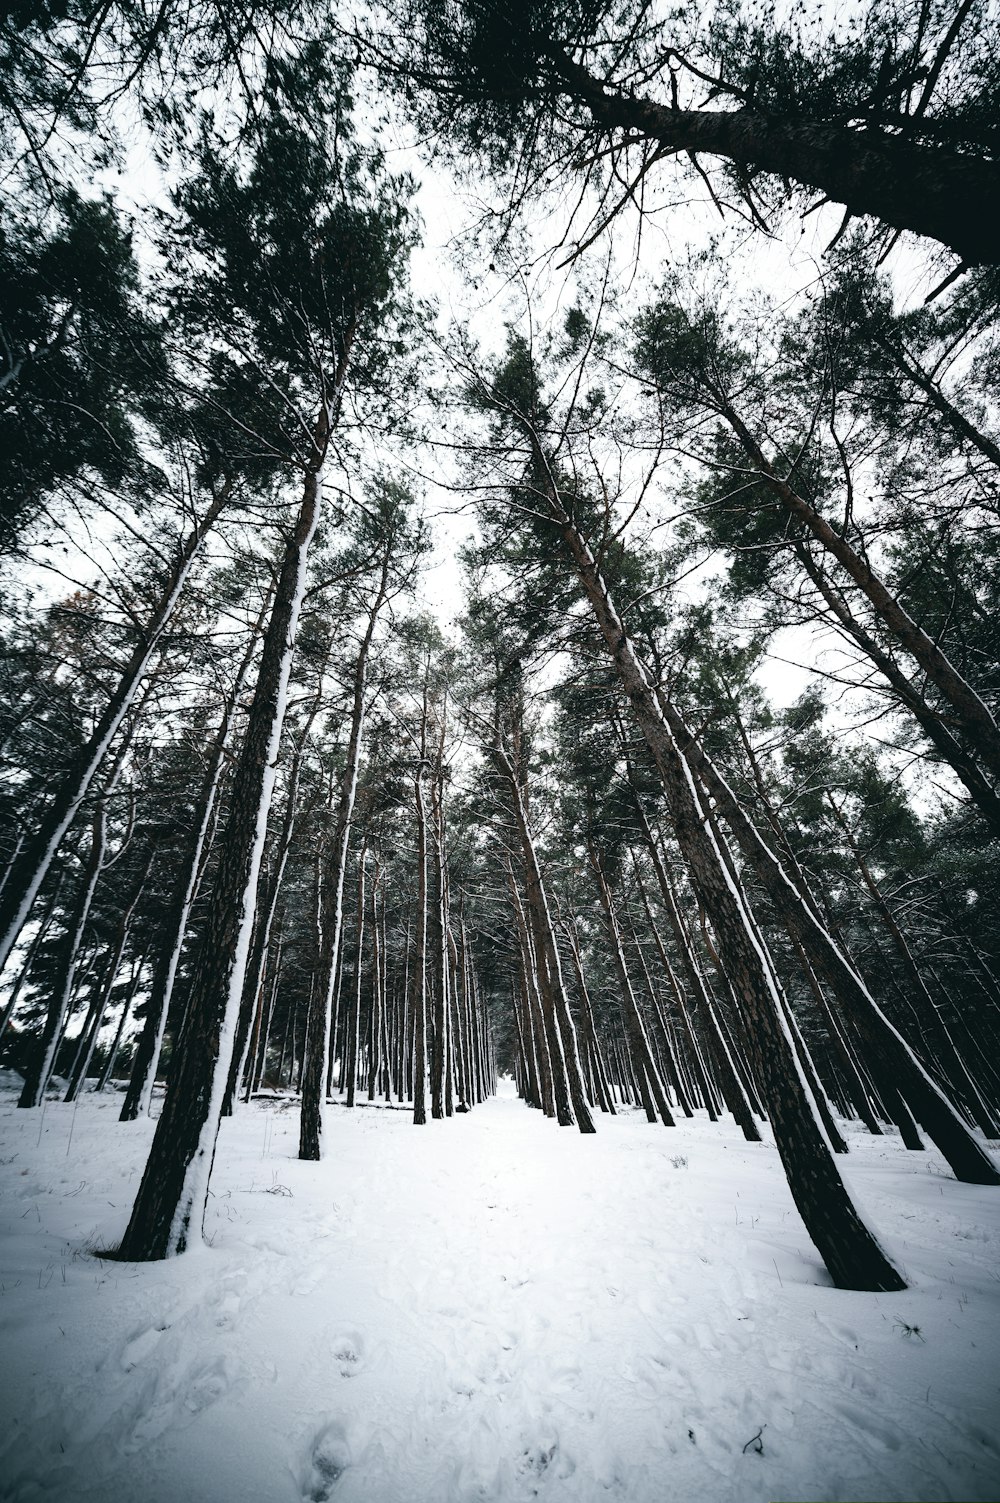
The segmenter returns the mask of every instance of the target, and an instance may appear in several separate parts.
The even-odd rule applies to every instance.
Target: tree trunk
[[[86,743],[73,754],[34,836],[26,841],[12,866],[0,900],[0,970],[7,961],[49,867],[105,759],[173,613],[201,544],[229,499],[232,482],[228,479],[213,497],[204,518],[197,523],[180,546],[149,619],[109,701]]]
[[[285,713],[288,684],[305,581],[309,548],[319,519],[320,471],[331,431],[332,406],[325,399],[313,437],[315,460],[306,471],[300,511],[286,548],[263,648],[255,693],[233,782],[231,804],[201,939],[194,963],[187,1011],[177,1040],[170,1084],[132,1214],[118,1255],[126,1260],[152,1260],[180,1253],[201,1231],[252,932],[254,904]]]
[[[189,845],[172,894],[167,946],[158,959],[154,970],[147,1012],[133,1063],[130,1081],[120,1113],[120,1121],[131,1121],[148,1114],[179,965],[191,912],[198,892],[225,765],[234,716],[251,668],[258,638],[271,597],[269,590],[226,700],[200,787]]]
[[[123,1003],[113,1042],[109,1050],[95,1089],[95,1094],[103,1092],[111,1079],[123,1036],[125,1024],[128,1019],[146,961],[147,952],[143,952],[138,958],[134,966],[128,990]]]
[[[345,1104],[349,1109],[355,1106],[359,1070],[360,1044],[360,1032],[364,971],[365,914],[366,906],[366,849],[363,843],[358,855],[356,919],[356,949],[353,994],[348,1020],[346,1051],[346,1097]]]
[[[792,938],[799,941],[818,979],[830,989],[852,1019],[878,1065],[880,1076],[894,1081],[920,1123],[944,1155],[958,1178],[971,1183],[1000,1184],[1000,1173],[916,1057],[897,1029],[890,1023],[811,905],[804,902],[796,887],[743,810],[728,784],[689,732],[680,714],[666,702],[663,713],[684,751],[738,841],[744,855]]]
[[[93,816],[90,848],[77,899],[61,950],[61,964],[54,987],[41,1037],[38,1041],[26,1073],[17,1107],[30,1108],[41,1105],[55,1064],[56,1056],[68,1017],[83,933],[88,919],[94,894],[104,861],[106,846],[106,806],[102,797]]]
[[[44,914],[39,923],[23,962],[19,970],[0,1023],[0,1040],[2,1040],[15,1013],[21,990],[30,973],[31,969],[54,919],[66,874],[64,869],[59,874]]]
[[[627,969],[618,918],[599,854],[591,844],[589,851],[590,863],[596,879],[611,942],[612,956],[619,984],[621,1014],[632,1066],[643,1107],[649,1123],[655,1123],[658,1113],[664,1126],[675,1126],[666,1097]]]
[[[380,609],[385,602],[391,553],[388,544],[383,558],[380,584],[354,666],[351,719],[344,775],[341,784],[328,867],[322,890],[321,924],[323,957],[318,992],[318,1005],[309,1011],[300,1121],[299,1159],[318,1161],[322,1155],[327,1079],[329,1068],[335,990],[340,969],[343,938],[343,898],[351,825],[355,803],[362,731],[364,722],[368,658]]]
[[[581,999],[581,1013],[590,1060],[595,1097],[600,1110],[610,1115],[616,1115],[598,1040],[590,995],[586,982],[576,929],[575,921],[571,918],[563,922],[563,929],[567,937]]]
[[[768,966],[750,922],[745,896],[735,883],[719,851],[699,801],[692,773],[675,739],[644,668],[635,654],[588,544],[564,510],[554,486],[549,497],[579,578],[633,711],[650,748],[666,794],[679,843],[698,896],[710,918],[723,964],[744,1010],[775,1139],[796,1205],[837,1287],[896,1291],[906,1284],[853,1205],[813,1111],[784,1026]]]
[[[852,216],[870,215],[896,230],[908,230],[942,242],[969,264],[997,264],[1000,253],[986,206],[997,201],[1000,189],[996,164],[988,157],[939,145],[912,143],[900,132],[877,124],[852,125],[796,113],[785,116],[762,113],[749,107],[730,110],[672,108],[630,93],[614,92],[554,44],[547,56],[566,93],[589,110],[597,127],[656,142],[663,155],[678,153],[718,155],[747,171],[767,173],[815,190],[845,207]],[[902,117],[898,124],[912,129],[911,118]]]
[[[424,786],[424,775],[428,765],[427,740],[428,688],[425,676],[423,697],[419,757],[414,777],[415,789],[417,876],[417,907],[412,978],[413,1052],[413,1125],[426,1125],[427,1044],[426,1039],[427,1006],[426,965],[427,937],[427,819]]]
[[[86,1077],[111,993],[116,979],[122,955],[128,940],[135,908],[142,894],[154,857],[154,851],[150,850],[138,882],[121,918],[102,982],[96,992],[80,1035],[80,1046],[70,1075],[64,1101],[70,1102],[76,1099]]]
[[[499,741],[493,748],[494,757],[505,776],[520,837],[526,877],[526,895],[537,959],[540,987],[553,1056],[553,1066],[563,1075],[568,1089],[572,1113],[581,1134],[590,1134],[596,1131],[584,1091],[577,1040],[563,980],[560,958],[527,806],[527,790],[518,777],[514,764]],[[560,1088],[557,1084],[557,1107]]]

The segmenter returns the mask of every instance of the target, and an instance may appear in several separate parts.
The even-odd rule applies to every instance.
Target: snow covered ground
[[[572,1503],[762,1503],[766,1500],[997,1500],[1000,1494],[1000,1192],[956,1184],[934,1153],[906,1154],[897,1141],[852,1132],[846,1176],[913,1283],[903,1295],[875,1296],[832,1290],[793,1208],[773,1146],[747,1146],[734,1128],[700,1119],[668,1131],[635,1114],[601,1122],[594,1138],[556,1127],[506,1094],[469,1115],[416,1130],[401,1110],[333,1110],[332,1152],[322,1166],[297,1162],[297,1110],[283,1102],[257,1103],[223,1125],[206,1230],[211,1246],[164,1263],[135,1267],[94,1256],[122,1235],[153,1124],[119,1125],[115,1096],[17,1112],[9,1075],[0,1100],[0,1331],[0,1497],[117,1503],[476,1503],[480,1501]]]

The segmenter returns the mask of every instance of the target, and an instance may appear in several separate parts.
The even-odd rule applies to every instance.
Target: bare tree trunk
[[[425,674],[418,764],[415,771],[416,844],[417,852],[417,907],[412,980],[413,1050],[413,1125],[426,1125],[427,1046],[426,1040],[427,998],[427,821],[424,785],[424,775],[428,765],[427,750],[428,686]]]
[[[32,967],[55,916],[66,873],[64,869],[59,875],[44,914],[39,923],[23,962],[19,970],[0,1023],[0,1039],[1,1041],[15,1013],[21,990],[31,971]]]
[[[631,644],[587,542],[564,510],[553,482],[549,498],[580,581],[641,730],[645,736],[664,787],[678,840],[699,899],[709,915],[726,971],[746,1013],[748,1027],[776,1141],[795,1203],[837,1286],[894,1291],[906,1284],[855,1208],[819,1126],[798,1070],[766,963],[750,923],[745,895],[734,883],[705,818],[690,769],[676,741],[648,677]]]
[[[383,557],[380,583],[355,660],[350,728],[345,768],[340,791],[328,871],[325,878],[321,914],[323,961],[317,1006],[311,1010],[308,1021],[300,1123],[299,1159],[315,1161],[321,1159],[327,1079],[329,1073],[335,989],[341,964],[343,920],[343,894],[351,827],[356,794],[362,731],[365,718],[368,658],[378,618],[386,598],[391,552],[388,542]]]
[[[94,1050],[130,931],[134,912],[143,892],[154,857],[154,851],[150,850],[137,884],[121,916],[102,982],[96,992],[80,1035],[80,1044],[69,1078],[64,1101],[70,1102],[76,1099],[88,1072]]]
[[[687,729],[680,714],[668,704],[662,707],[677,739],[739,843],[744,856],[792,938],[800,942],[818,979],[830,988],[857,1027],[879,1069],[879,1078],[893,1081],[919,1121],[947,1159],[958,1179],[971,1183],[1000,1184],[1000,1175],[986,1152],[970,1132],[899,1033],[877,1005],[860,977],[810,904],[804,902],[796,886],[748,818],[732,790]]]
[[[361,1008],[362,1000],[365,923],[366,876],[365,866],[366,850],[363,844],[358,856],[356,920],[356,953],[353,995],[348,1021],[346,1051],[346,1106],[352,1109],[355,1105],[359,1065]]]
[[[584,1091],[576,1034],[566,995],[558,949],[526,802],[527,791],[519,779],[514,765],[499,740],[492,749],[495,760],[505,776],[520,837],[526,877],[526,894],[538,969],[538,976],[553,1066],[557,1113],[560,1125],[572,1125],[574,1117],[580,1133],[591,1134],[595,1129]]]
[[[922,1001],[927,1025],[932,1030],[934,1048],[945,1076],[964,1096],[978,1125],[987,1138],[1000,1137],[1000,1130],[940,1018],[936,1004],[924,981],[919,968],[883,894],[840,809],[826,789],[826,797],[849,844],[866,888],[871,896],[880,920],[888,933],[913,991]]]
[[[149,618],[110,699],[86,743],[75,752],[54,793],[34,837],[25,842],[8,875],[0,900],[0,965],[2,969],[29,914],[33,901],[61,844],[106,757],[172,615],[202,543],[230,497],[232,482],[228,478],[213,497],[204,517],[192,529],[178,549]]]
[[[319,519],[320,473],[330,436],[333,406],[346,373],[346,355],[332,396],[324,397],[313,438],[315,458],[305,472],[302,502],[286,548],[263,648],[253,703],[234,776],[230,810],[198,952],[195,959],[187,1011],[177,1039],[170,1084],[132,1214],[118,1255],[127,1260],[143,1261],[179,1254],[201,1231],[243,987],[254,916],[254,903],[285,713],[288,683],[305,583],[309,549]]]
[[[608,1083],[606,1071],[597,1036],[592,1004],[586,981],[576,928],[575,918],[563,922],[563,929],[567,937],[581,999],[581,1012],[590,1061],[596,1102],[601,1110],[610,1115],[616,1115]]]
[[[167,944],[155,965],[147,1013],[133,1063],[129,1086],[122,1107],[120,1121],[131,1121],[148,1114],[177,975],[191,912],[198,892],[215,817],[234,717],[251,669],[258,639],[272,597],[268,590],[233,683],[226,698],[200,787],[189,844],[172,894]]]
[[[665,1126],[675,1126],[628,973],[616,910],[605,876],[602,862],[595,848],[591,845],[589,853],[607,923],[615,969],[618,977],[622,1018],[636,1081],[648,1122],[655,1123],[658,1113]]]
[[[41,1105],[55,1064],[56,1056],[68,1018],[82,939],[106,853],[106,806],[103,797],[99,802],[92,818],[90,848],[77,899],[62,947],[61,964],[50,1001],[45,1023],[26,1073],[17,1107],[30,1108]]]
[[[136,960],[126,995],[123,1001],[120,1015],[113,1042],[109,1050],[95,1089],[95,1094],[103,1092],[111,1079],[120,1048],[126,1022],[130,1014],[133,1001],[138,990],[148,951],[144,951]]]

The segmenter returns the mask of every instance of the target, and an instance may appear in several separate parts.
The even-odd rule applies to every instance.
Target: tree
[[[323,935],[321,965],[307,1023],[306,1062],[303,1076],[299,1158],[315,1160],[321,1158],[327,1070],[330,1047],[334,994],[341,957],[343,922],[343,898],[349,839],[357,787],[364,723],[369,700],[368,671],[369,657],[381,613],[409,580],[414,557],[420,553],[421,539],[408,518],[409,498],[400,488],[388,484],[371,498],[373,505],[360,512],[355,549],[370,560],[372,591],[363,609],[361,635],[353,665],[347,746],[334,823],[324,861],[325,870],[320,923]]]
[[[270,121],[245,175],[205,138],[202,173],[183,194],[185,229],[205,259],[203,272],[180,300],[188,323],[211,340],[236,406],[233,417],[266,453],[300,475],[301,493],[282,561],[243,744],[237,761],[227,822],[166,1100],[119,1256],[137,1260],[180,1253],[199,1233],[235,1037],[252,928],[254,905],[310,547],[319,521],[322,471],[349,378],[363,391],[365,364],[384,357],[383,338],[392,337],[402,272],[412,237],[398,183],[381,176],[378,161],[352,144],[346,115],[340,116],[336,139],[317,121],[315,135],[286,120]]]
[[[503,172],[513,161],[518,189],[526,193],[555,174],[579,175],[596,190],[597,207],[581,241],[593,240],[623,205],[637,202],[651,168],[669,158],[688,157],[718,204],[735,187],[746,216],[759,225],[781,188],[792,184],[844,206],[847,216],[872,216],[884,226],[931,237],[954,250],[968,264],[997,262],[997,246],[981,208],[997,199],[995,20],[977,3],[873,7],[841,25],[793,20],[782,26],[769,10],[734,4],[708,14],[682,10],[664,19],[643,0],[617,7],[604,0],[552,0],[494,5],[482,0],[414,0],[398,33],[367,37],[373,61],[423,100],[423,113],[457,154],[470,150]],[[721,157],[729,173],[702,165],[704,157]]]
[[[801,430],[795,431],[797,412],[766,439],[771,417],[773,379],[764,360],[758,361],[727,332],[715,308],[701,307],[692,315],[666,297],[644,313],[639,322],[638,362],[663,404],[662,422],[679,436],[706,421],[711,424],[709,441],[698,448],[711,477],[700,488],[698,500],[717,539],[749,555],[740,565],[746,578],[760,580],[768,556],[788,548],[817,588],[839,625],[883,673],[894,692],[929,736],[938,754],[945,756],[989,820],[996,822],[1000,808],[992,782],[1000,776],[1000,730],[988,698],[956,666],[939,636],[917,617],[875,564],[853,505],[850,473],[846,480],[845,526],[830,518],[832,488],[817,441],[817,425],[803,413]],[[926,689],[912,670],[904,671],[891,654],[897,646],[918,668]],[[860,620],[842,582],[845,578],[852,595],[870,612],[870,623]],[[834,439],[841,459],[846,452],[834,429]],[[928,698],[932,689],[942,707],[938,712]]]
[[[0,322],[0,447],[6,457],[0,483],[0,552],[9,552],[39,513],[61,496],[78,494],[95,485],[135,489],[146,472],[137,430],[139,418],[153,414],[165,369],[161,330],[147,312],[131,237],[109,199],[86,200],[70,188],[61,192],[56,203],[34,214],[12,206],[0,235],[0,280],[5,290]]]
[[[796,1203],[836,1282],[846,1287],[900,1288],[902,1279],[854,1209],[818,1123],[791,1047],[774,970],[745,894],[697,785],[696,743],[662,691],[658,692],[626,629],[585,531],[588,517],[600,529],[599,513],[556,455],[567,444],[568,424],[556,420],[543,395],[535,361],[525,341],[512,338],[506,359],[492,379],[479,377],[477,400],[495,415],[494,447],[505,433],[514,468],[508,471],[507,491],[550,547],[556,542],[574,573],[655,762],[691,883],[710,924],[725,973],[739,1000],[775,1137]],[[610,526],[603,528],[605,557],[614,562],[622,547],[609,544]]]

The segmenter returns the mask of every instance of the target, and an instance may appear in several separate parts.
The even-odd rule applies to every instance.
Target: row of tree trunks
[[[88,738],[71,759],[31,837],[22,842],[16,858],[9,869],[0,898],[0,969],[4,966],[28,918],[36,896],[63,841],[110,750],[165,633],[203,543],[231,497],[232,479],[226,479],[212,496],[206,511],[180,544],[163,581],[159,595],[114,690]]]
[[[519,840],[524,879],[525,900],[522,906],[512,866],[507,867],[526,967],[532,968],[535,994],[539,997],[548,1051],[557,1119],[560,1125],[576,1125],[582,1134],[593,1133],[594,1126],[584,1085],[576,1030],[568,1001],[557,940],[531,824],[526,769],[519,769],[498,737],[491,752],[504,781]]]
[[[309,549],[319,518],[321,469],[329,441],[335,401],[346,373],[347,354],[333,394],[324,396],[313,435],[314,458],[305,471],[302,499],[284,554],[262,652],[247,728],[234,774],[229,813],[202,934],[194,962],[187,1009],[177,1037],[171,1079],[133,1211],[118,1254],[124,1259],[149,1260],[180,1253],[200,1233],[249,956],[259,873],[285,715],[288,683],[305,583]]]
[[[546,498],[609,655],[656,765],[690,879],[714,932],[714,939],[745,1020],[756,1076],[760,1081],[776,1142],[796,1205],[837,1286],[888,1291],[906,1284],[855,1207],[842,1180],[800,1074],[773,983],[773,974],[752,921],[746,898],[719,849],[687,761],[673,733],[659,699],[623,625],[592,551],[563,500],[534,429],[529,431],[537,465],[546,477]]]
[[[903,1037],[877,1005],[861,977],[821,920],[815,903],[805,901],[800,890],[746,814],[729,785],[699,745],[676,710],[666,703],[662,712],[720,814],[738,842],[745,861],[770,900],[778,918],[798,945],[820,983],[832,993],[863,1039],[867,1056],[875,1061],[881,1079],[894,1084],[920,1124],[944,1154],[957,1178],[973,1183],[1000,1184],[1000,1174],[982,1146],[978,1143]]]
[[[299,1158],[316,1161],[321,1157],[334,1004],[343,940],[343,899],[351,825],[356,795],[362,732],[365,718],[368,664],[370,651],[381,610],[385,604],[392,553],[391,543],[387,541],[381,564],[380,579],[355,660],[347,750],[333,830],[321,888],[322,903],[317,916],[321,937],[321,966],[307,1024],[299,1148]]]
[[[79,1036],[79,1044],[69,1076],[64,1100],[70,1102],[76,1099],[89,1071],[99,1032],[103,1025],[107,1008],[129,936],[136,907],[142,895],[153,861],[155,852],[151,847],[131,896],[121,914],[116,934],[112,943],[101,983],[96,988]],[[122,1022],[127,1009],[123,1005]]]
[[[131,1121],[148,1114],[170,1012],[175,985],[193,906],[196,900],[217,815],[219,796],[240,698],[246,686],[258,648],[258,641],[273,596],[268,591],[225,700],[201,781],[186,852],[177,872],[169,905],[168,940],[156,963],[144,1024],[135,1053],[129,1086],[121,1109],[120,1120]]]

